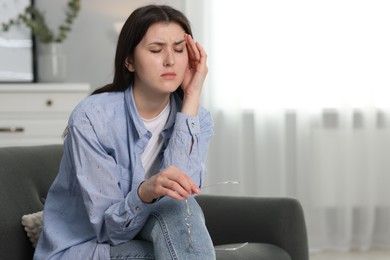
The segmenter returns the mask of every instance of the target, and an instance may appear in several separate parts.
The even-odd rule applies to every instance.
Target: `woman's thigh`
[[[165,260],[169,259],[192,260],[211,260],[215,259],[215,253],[210,236],[205,225],[203,213],[196,200],[192,197],[185,201],[178,201],[167,197],[160,200],[136,238],[138,240],[132,240],[117,246],[111,247],[111,259],[160,259]]]
[[[151,242],[142,240],[132,240],[115,246],[111,246],[110,251],[111,259],[116,260],[123,259],[127,260],[140,259],[155,259],[154,254],[153,244]]]

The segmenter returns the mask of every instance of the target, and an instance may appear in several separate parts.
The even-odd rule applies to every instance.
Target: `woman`
[[[79,104],[70,117],[64,144],[64,153],[58,175],[49,192],[45,205],[43,230],[35,252],[34,259],[203,259],[215,259],[214,249],[205,225],[202,212],[192,195],[198,194],[204,180],[204,164],[209,140],[213,133],[211,115],[198,104],[202,86],[207,73],[206,54],[202,47],[192,39],[189,23],[182,13],[168,6],[149,5],[135,10],[126,21],[119,37],[115,60],[115,73],[113,83],[98,90]]]

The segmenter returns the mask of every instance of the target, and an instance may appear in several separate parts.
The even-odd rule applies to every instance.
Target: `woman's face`
[[[142,91],[151,94],[166,94],[174,92],[180,86],[183,81],[184,75],[188,65],[188,57],[186,45],[184,38],[185,32],[181,26],[176,23],[171,22],[167,23],[160,22],[150,26],[145,35],[135,49],[133,58],[128,60],[129,65],[128,69],[134,72],[134,87]]]

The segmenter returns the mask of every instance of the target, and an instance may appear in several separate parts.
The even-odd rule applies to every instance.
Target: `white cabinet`
[[[59,144],[63,142],[62,134],[66,127],[69,116],[76,105],[84,98],[90,94],[90,89],[89,84],[69,83],[35,83],[33,84],[0,84],[0,147],[9,146],[39,145],[48,144]]]

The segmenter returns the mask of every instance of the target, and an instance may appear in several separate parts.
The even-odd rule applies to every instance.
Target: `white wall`
[[[85,82],[90,83],[92,90],[112,81],[114,66],[114,58],[117,39],[118,36],[114,30],[113,25],[116,22],[124,22],[133,10],[140,6],[148,4],[168,4],[184,12],[185,8],[185,1],[179,0],[153,1],[143,0],[81,0],[82,7],[78,17],[76,19],[69,37],[65,40],[63,48],[67,56],[67,77],[66,82]],[[45,12],[51,28],[56,28],[58,24],[64,20],[64,16],[67,0],[35,0],[36,6]]]

